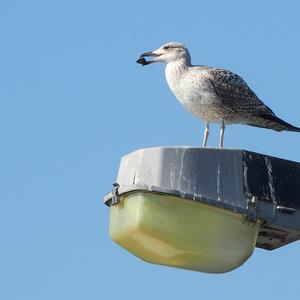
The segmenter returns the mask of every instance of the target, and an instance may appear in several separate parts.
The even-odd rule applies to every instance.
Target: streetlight
[[[110,208],[110,237],[117,243],[138,257],[148,262],[209,273],[222,273],[235,269],[244,263],[252,254],[255,246],[271,250],[300,239],[300,164],[298,163],[242,150],[220,149],[189,147],[158,147],[138,150],[123,157],[113,191],[105,196],[105,202]]]

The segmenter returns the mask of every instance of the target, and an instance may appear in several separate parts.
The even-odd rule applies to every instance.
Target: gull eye
[[[163,49],[165,50],[167,50],[171,47],[169,46],[164,46]]]

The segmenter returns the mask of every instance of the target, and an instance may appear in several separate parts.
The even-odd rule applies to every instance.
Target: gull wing
[[[251,90],[243,79],[239,76],[229,71],[222,69],[217,68],[213,68],[208,71],[209,75],[209,79],[212,85],[215,92],[224,105],[228,107],[231,111],[239,113],[253,115],[257,116],[270,115],[274,115],[273,111],[260,100],[255,93]]]

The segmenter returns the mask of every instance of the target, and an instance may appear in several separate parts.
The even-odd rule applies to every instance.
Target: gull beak
[[[148,52],[141,54],[139,59],[136,62],[139,64],[146,65],[157,62],[157,61],[159,61],[154,58],[154,59],[146,61],[145,57],[156,57],[160,56],[160,54],[158,54],[154,51],[152,52]]]

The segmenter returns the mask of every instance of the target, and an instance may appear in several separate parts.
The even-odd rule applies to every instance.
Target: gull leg
[[[208,138],[209,134],[209,123],[205,122],[204,138],[203,139],[203,147],[206,147],[207,145]]]
[[[223,148],[224,133],[225,129],[225,125],[223,120],[221,121],[220,134],[219,147],[222,148]]]

